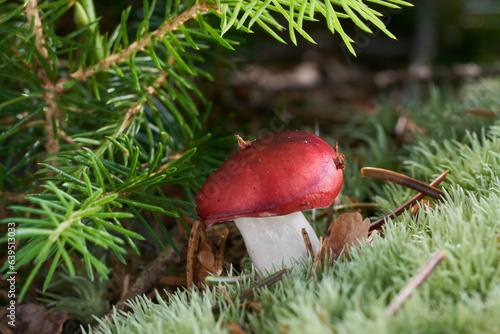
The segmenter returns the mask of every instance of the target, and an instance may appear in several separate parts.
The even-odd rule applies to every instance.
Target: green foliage
[[[251,33],[252,25],[256,24],[280,41],[286,43],[276,32],[286,29],[278,21],[273,14],[277,13],[287,21],[290,39],[293,43],[297,45],[296,31],[310,42],[315,43],[311,37],[303,28],[304,21],[318,21],[317,16],[321,16],[326,22],[328,29],[333,33],[337,32],[351,53],[356,54],[351,44],[354,42],[343,29],[340,19],[348,18],[364,31],[369,33],[373,32],[366,22],[381,30],[391,38],[396,38],[385,27],[384,23],[380,18],[382,14],[361,1],[356,0],[326,1],[317,0],[307,1],[281,0],[249,1],[226,2],[219,1],[222,33],[227,32],[232,26]],[[390,8],[399,9],[399,5],[412,6],[408,1],[370,1]]]
[[[223,35],[233,26],[248,32],[255,23],[283,42],[274,30],[283,29],[272,13],[282,15],[289,23],[291,40],[296,43],[295,30],[310,41],[302,23],[321,15],[332,32],[337,31],[352,52],[351,40],[344,31],[339,19],[349,19],[366,31],[372,31],[363,21],[369,22],[390,36],[375,10],[358,0],[293,2],[287,1],[216,2],[202,1],[144,1],[141,15],[130,8],[124,10],[115,30],[102,33],[92,0],[4,2],[0,8],[0,45],[3,51],[0,60],[0,107],[2,118],[0,125],[0,188],[1,199],[10,205],[12,218],[3,218],[2,223],[17,222],[16,238],[20,240],[15,269],[31,268],[19,295],[22,300],[36,275],[44,277],[44,291],[63,264],[71,278],[75,276],[73,257],[82,257],[88,276],[92,281],[96,272],[105,279],[110,269],[91,252],[91,247],[110,250],[124,263],[130,251],[141,252],[136,241],[151,237],[162,250],[169,245],[176,249],[163,218],[173,225],[175,217],[188,230],[184,217],[195,218],[193,194],[198,188],[207,169],[213,168],[226,156],[218,151],[228,145],[222,134],[212,140],[206,122],[211,106],[197,86],[200,78],[213,79],[202,64],[216,44],[232,50],[239,44]],[[406,1],[372,1],[378,5],[394,8]],[[220,17],[220,30],[211,24],[213,13]],[[166,186],[177,186],[178,192],[175,197],[166,192]],[[146,233],[138,233],[137,224],[143,224]],[[62,26],[72,19],[71,32]],[[157,233],[154,226],[159,226],[162,236]]]
[[[244,324],[249,331],[259,333],[302,333],[307,332],[330,333],[398,333],[405,332],[428,333],[497,333],[500,329],[500,319],[496,316],[500,310],[500,255],[498,248],[500,205],[500,155],[500,125],[498,121],[486,131],[477,135],[472,132],[466,133],[464,138],[444,140],[439,145],[434,138],[420,138],[405,165],[419,178],[429,178],[438,174],[445,168],[450,168],[450,174],[444,183],[447,195],[443,202],[432,202],[433,208],[426,206],[414,217],[406,213],[396,220],[388,220],[383,237],[376,235],[373,246],[364,243],[349,261],[336,262],[334,266],[318,270],[315,277],[311,278],[312,262],[307,263],[301,268],[298,264],[293,277],[287,276],[272,286],[257,290],[253,297],[260,304],[260,310],[253,312],[246,307],[240,308],[238,303],[228,304],[219,286],[202,293],[179,292],[168,296],[168,301],[158,295],[159,305],[139,297],[131,301],[132,313],[121,312],[114,315],[111,323],[100,322],[102,327],[87,333],[135,333],[137,328],[164,333],[174,330],[180,332],[205,332],[230,333],[229,327],[220,326],[223,318],[229,325],[234,321]],[[387,306],[405,284],[436,250],[444,250],[447,257],[406,302],[395,316],[386,313]],[[399,186],[383,186],[387,198],[378,197],[378,202],[384,210],[394,209],[394,203],[403,201],[409,194]],[[230,296],[236,296],[255,281],[250,279],[239,285],[224,285]],[[220,315],[215,318],[210,308],[214,305],[221,305]],[[186,314],[190,320],[189,329],[179,322]]]

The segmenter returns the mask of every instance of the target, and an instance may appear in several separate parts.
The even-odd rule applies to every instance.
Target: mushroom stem
[[[278,270],[283,263],[286,267],[290,268],[292,264],[292,259],[306,259],[308,255],[302,234],[302,229],[305,228],[309,236],[314,253],[317,254],[319,247],[319,241],[316,234],[303,214],[299,211],[291,214],[280,216],[251,218],[247,217],[234,219],[235,223],[242,235],[249,255],[256,269],[262,273],[271,272],[275,270],[274,265]]]

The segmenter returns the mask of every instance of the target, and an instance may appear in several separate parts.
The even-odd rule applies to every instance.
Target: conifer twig
[[[446,257],[446,253],[442,250],[438,250],[437,252],[432,255],[429,259],[399,292],[386,309],[387,313],[390,315],[394,315],[411,295],[415,289],[417,289],[427,278]]]
[[[154,87],[149,85],[146,89],[149,97],[144,97],[131,106],[127,110],[124,114],[119,126],[111,136],[113,138],[118,138],[121,134],[127,130],[132,122],[135,118],[135,115],[141,111],[143,105],[147,100],[151,96],[156,93],[158,87],[163,84],[166,80],[168,73],[164,71],[158,76],[159,77],[155,80]],[[99,157],[113,143],[109,140],[107,140],[102,143],[100,147],[95,150],[95,154]],[[76,175],[79,175],[87,167],[82,164]],[[168,165],[167,163],[161,166],[160,171],[164,171]],[[169,57],[169,63],[173,61],[173,57]]]
[[[45,47],[45,39],[44,35],[41,21],[39,13],[37,0],[30,0],[26,5],[25,10],[29,26],[34,25],[33,32],[35,36],[35,45],[39,53],[48,61],[49,59],[48,51]]]
[[[55,153],[59,151],[59,144],[55,134],[60,132],[59,109],[56,101],[57,93],[53,82],[48,77],[43,67],[38,61],[38,66],[37,73],[43,83],[43,87],[45,91],[43,97],[46,103],[45,114],[45,121],[46,141],[45,145],[47,154]],[[35,36],[35,45],[37,50],[49,65],[50,61],[48,51],[45,46],[45,38],[39,13],[38,4],[37,0],[30,0],[26,5],[25,11],[29,25],[33,26],[33,33]]]
[[[254,292],[258,290],[271,285],[277,282],[282,279],[285,274],[290,273],[290,270],[286,269],[283,269],[265,278],[249,288],[241,292],[235,299],[232,303],[235,304],[239,304],[245,301],[254,295]],[[212,308],[212,312],[215,313],[220,310],[220,305],[214,305]]]
[[[373,203],[349,203],[345,204],[342,204],[330,206],[329,209],[317,215],[316,218],[318,220],[328,216],[329,210],[335,211],[339,212],[349,210],[358,210],[362,209],[373,210],[377,209],[377,205]],[[331,219],[328,219],[327,222],[331,222]]]
[[[134,42],[120,52],[118,53],[114,53],[103,59],[99,63],[88,66],[86,69],[80,69],[74,72],[67,77],[59,80],[56,84],[57,90],[64,90],[63,85],[71,80],[76,79],[79,81],[83,81],[91,76],[108,68],[114,64],[123,61],[127,59],[135,52],[144,50],[148,45],[152,43],[152,39],[161,40],[166,35],[168,31],[172,31],[176,29],[185,22],[195,17],[200,13],[205,12],[214,7],[214,5],[210,5],[205,2],[196,2],[194,5],[176,17],[171,22],[166,22],[156,30],[139,40]]]

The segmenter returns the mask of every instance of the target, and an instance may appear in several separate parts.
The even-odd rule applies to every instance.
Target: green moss
[[[407,172],[423,180],[431,179],[447,168],[451,172],[443,184],[447,194],[444,202],[432,202],[432,207],[426,206],[414,217],[406,213],[396,220],[388,220],[383,237],[376,237],[373,246],[364,243],[348,262],[338,262],[332,267],[321,269],[311,278],[311,263],[304,264],[302,271],[297,268],[294,277],[287,276],[277,283],[256,293],[253,299],[261,303],[261,309],[257,312],[227,304],[217,288],[212,292],[176,293],[167,303],[160,298],[160,304],[154,304],[142,298],[136,298],[132,303],[134,313],[121,313],[95,333],[133,333],[138,332],[173,333],[225,333],[230,331],[222,321],[243,323],[250,332],[263,333],[494,333],[500,332],[500,253],[500,127],[498,122],[484,131],[466,133],[459,139],[441,139],[421,137],[417,144],[408,148],[409,155],[404,163]],[[393,317],[384,310],[398,292],[436,250],[445,250],[447,257]],[[393,210],[397,204],[412,195],[410,191],[394,185],[385,185],[376,200],[383,212]],[[229,294],[234,296],[252,283],[246,282],[241,286],[227,286]],[[223,306],[219,314],[212,314],[211,306],[219,303]]]

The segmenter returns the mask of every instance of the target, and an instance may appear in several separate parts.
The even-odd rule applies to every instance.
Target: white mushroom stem
[[[314,231],[309,223],[301,212],[296,212],[291,214],[280,216],[252,218],[247,217],[234,219],[235,223],[242,235],[249,255],[256,269],[262,273],[273,272],[273,266],[280,268],[283,262],[286,267],[290,268],[292,264],[292,259],[306,259],[308,255],[304,240],[302,234],[302,228],[305,228],[309,236],[314,254],[317,254],[319,247],[319,241]]]

